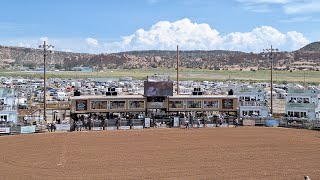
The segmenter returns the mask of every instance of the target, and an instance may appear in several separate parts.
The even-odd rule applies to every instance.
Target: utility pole
[[[43,53],[44,69],[44,89],[43,94],[44,106],[43,110],[44,110],[43,115],[43,119],[46,123],[47,120],[46,117],[46,58],[50,52],[51,53],[53,52],[49,49],[55,47],[51,45],[47,45],[45,40],[43,44],[43,45],[39,45],[39,48],[43,49]]]
[[[177,67],[177,95],[179,95],[179,47],[177,44],[177,63],[176,61],[177,65],[176,64]]]
[[[270,60],[271,67],[271,71],[270,84],[271,82],[270,87],[271,92],[270,96],[271,95],[270,99],[271,105],[270,103],[271,107],[271,114],[273,117],[273,60],[276,54],[274,53],[279,51],[277,50],[279,49],[274,49],[272,46],[272,44],[270,49],[265,49],[263,50],[266,55]]]

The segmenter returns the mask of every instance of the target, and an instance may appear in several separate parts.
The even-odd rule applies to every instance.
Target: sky
[[[0,45],[27,47],[35,48],[45,40],[50,44],[55,46],[55,50],[62,51],[88,53],[108,53],[138,50],[175,50],[178,44],[181,50],[232,50],[250,52],[260,52],[271,45],[283,51],[289,51],[296,50],[311,42],[320,41],[320,0],[107,0],[30,0],[26,1],[16,0],[0,0]]]

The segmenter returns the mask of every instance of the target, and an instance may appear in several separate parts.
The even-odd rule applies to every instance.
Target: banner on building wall
[[[87,109],[87,100],[77,100],[76,103],[76,111],[86,111]]]
[[[233,99],[222,99],[222,109],[233,109]]]

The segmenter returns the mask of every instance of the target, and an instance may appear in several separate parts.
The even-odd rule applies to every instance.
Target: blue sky
[[[104,53],[133,50],[142,50],[159,49],[174,50],[177,43],[183,50],[200,49],[206,50],[217,49],[249,51],[257,52],[272,44],[285,51],[295,50],[310,42],[320,41],[320,0],[314,0],[201,0],[116,0],[112,1],[92,0],[56,0],[52,1],[40,0],[30,0],[26,1],[16,0],[2,0],[0,8],[0,44],[4,45],[28,47],[36,47],[42,40],[48,40],[50,44],[55,45],[57,50],[77,52]]]

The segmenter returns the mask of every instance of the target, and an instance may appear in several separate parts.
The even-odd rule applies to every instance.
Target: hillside
[[[171,68],[176,66],[176,51],[161,51],[155,50],[153,51],[133,51],[109,54],[89,54],[64,52],[56,51],[48,56],[47,64],[55,65],[58,68],[70,69],[75,66],[89,66],[100,70],[105,68],[112,69],[118,68],[123,69],[156,68]],[[180,51],[180,66],[187,68],[214,69],[259,69],[266,69],[270,67],[270,61],[264,57],[262,53],[248,53],[237,51],[231,51],[214,50],[210,51]],[[319,44],[317,41],[316,43],[312,43],[297,51],[293,52],[279,52],[274,61],[274,67],[281,69],[297,68],[298,69],[319,69],[320,65],[320,51],[316,51]],[[43,61],[43,56],[42,51],[38,49],[14,47],[0,46],[0,66],[3,68],[10,68],[19,66],[36,67],[42,67]]]
[[[320,42],[315,42],[311,43],[307,45],[300,49],[300,51],[319,51],[320,53]]]

